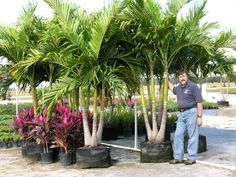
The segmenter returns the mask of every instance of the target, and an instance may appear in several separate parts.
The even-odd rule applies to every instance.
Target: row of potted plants
[[[13,135],[9,134],[5,133],[6,134],[1,134],[0,137],[0,148],[9,148],[16,147],[20,147],[21,143],[21,140],[19,136],[17,135],[11,136]]]
[[[24,142],[22,148],[22,153],[23,157],[28,157],[33,158],[41,153],[41,160],[47,163],[53,162],[53,150],[60,148],[61,155],[60,159],[67,164],[72,163],[71,160],[67,161],[62,159],[66,155],[71,156],[68,158],[72,158],[72,151],[78,147],[83,146],[83,135],[81,130],[82,126],[82,117],[81,113],[77,114],[75,113],[71,113],[69,107],[65,106],[61,106],[60,104],[56,104],[55,108],[52,114],[47,120],[47,114],[35,115],[32,106],[29,112],[24,109],[17,116],[13,118],[13,122],[11,125],[15,132],[20,135]],[[40,149],[36,148],[36,143],[40,145],[39,148]]]
[[[12,121],[11,118],[13,116],[5,115],[0,115],[0,148],[4,148],[19,147],[20,145],[20,136],[15,134],[12,130],[12,129],[8,127],[8,124]]]

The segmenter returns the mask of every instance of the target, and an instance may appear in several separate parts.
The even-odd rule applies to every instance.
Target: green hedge
[[[15,115],[16,113],[16,105],[14,104],[1,104],[0,107],[0,115],[4,115],[6,114],[11,115]],[[24,109],[29,110],[32,105],[32,103],[22,103],[18,105],[18,110],[21,111],[23,107],[24,108],[26,108]]]
[[[14,140],[18,140],[20,139],[19,135],[16,135],[10,127],[9,129],[9,124],[13,123],[12,122],[12,117],[16,116],[14,115],[0,115],[0,141],[2,142],[6,142]]]
[[[178,111],[178,107],[176,102],[172,100],[169,100],[167,106],[168,112],[174,112]],[[215,103],[209,102],[205,100],[203,100],[203,109],[218,109],[218,107],[217,103]]]

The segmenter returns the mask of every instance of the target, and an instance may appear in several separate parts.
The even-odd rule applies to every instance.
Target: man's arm
[[[170,81],[168,81],[169,90],[170,89],[173,93],[174,84]]]
[[[198,103],[197,104],[197,114],[198,118],[197,116],[197,122],[200,127],[202,124],[202,118],[203,106],[202,102]]]

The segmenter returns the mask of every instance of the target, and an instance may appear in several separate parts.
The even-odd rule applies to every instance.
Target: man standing
[[[169,162],[171,164],[185,163],[187,165],[191,165],[196,163],[196,159],[198,150],[199,128],[202,124],[202,108],[203,110],[202,102],[202,98],[200,90],[196,84],[188,80],[188,72],[185,70],[179,70],[178,73],[179,81],[180,83],[176,86],[169,82],[169,87],[172,92],[177,96],[177,103],[179,108],[180,114],[177,123],[174,139],[174,145],[173,149],[174,153],[174,159]],[[189,137],[187,149],[188,153],[188,159],[184,162],[184,137],[186,128],[188,133]]]

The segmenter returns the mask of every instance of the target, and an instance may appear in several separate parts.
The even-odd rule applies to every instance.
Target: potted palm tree
[[[117,60],[123,60],[127,56],[119,54],[116,43],[110,39],[115,36],[116,30],[109,31],[109,27],[112,23],[116,29],[114,18],[117,13],[121,10],[123,6],[117,2],[99,12],[88,14],[81,8],[75,9],[67,4],[66,4],[59,1],[45,0],[55,12],[55,18],[57,18],[59,24],[58,27],[61,32],[61,38],[66,42],[67,48],[71,54],[66,55],[62,53],[65,57],[70,58],[70,60],[63,60],[60,64],[64,67],[65,75],[57,83],[52,86],[51,92],[46,95],[45,100],[49,105],[49,109],[54,105],[57,100],[61,98],[67,93],[75,92],[76,97],[79,92],[80,103],[80,107],[82,111],[84,138],[84,145],[85,147],[77,149],[77,165],[82,168],[101,167],[107,167],[111,165],[110,148],[101,146],[102,134],[104,123],[106,90],[115,89],[119,93],[124,92],[125,88],[125,83],[118,74],[119,72],[120,76],[125,69],[117,65]],[[87,113],[88,109],[88,102],[89,98],[84,94],[85,90],[89,90],[93,88],[93,115],[91,131],[89,126]],[[98,99],[100,103],[100,115],[99,124],[97,119],[98,111]],[[75,108],[78,109],[78,99],[74,99]],[[105,50],[109,47],[111,48],[109,53]],[[70,68],[68,71],[68,65],[72,65]],[[129,66],[129,61],[125,63]]]
[[[136,51],[141,63],[145,66],[143,71],[140,75],[141,80],[142,80],[140,88],[144,118],[148,141],[141,144],[141,162],[158,162],[167,161],[172,158],[172,149],[170,141],[165,141],[165,134],[167,118],[168,85],[168,81],[170,68],[174,68],[183,61],[182,58],[188,58],[186,50],[199,47],[209,52],[213,47],[211,44],[210,39],[207,35],[210,29],[216,26],[212,23],[206,24],[207,28],[202,28],[199,24],[199,22],[204,15],[204,9],[206,2],[194,7],[194,10],[190,10],[185,19],[181,17],[180,11],[189,1],[185,0],[181,1],[175,0],[169,2],[165,10],[154,0],[146,1],[140,1],[130,0],[126,13],[131,18],[126,24],[132,24],[133,28],[136,33],[134,42],[136,45]],[[159,81],[159,90],[160,94],[159,99],[159,104],[161,108],[158,114],[160,121],[157,122],[155,88],[155,76]],[[143,86],[147,83],[149,94],[151,117],[151,127],[148,117],[148,113],[146,109],[146,105]],[[144,78],[148,78],[146,83]]]

